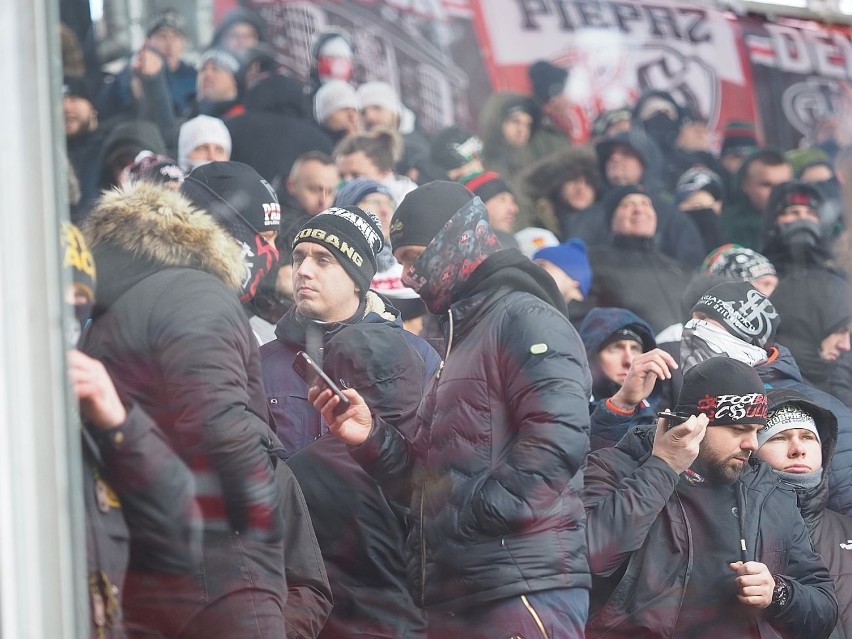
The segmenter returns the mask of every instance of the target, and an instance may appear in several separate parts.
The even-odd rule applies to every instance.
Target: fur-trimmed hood
[[[117,249],[155,267],[185,267],[204,271],[218,278],[229,287],[239,291],[245,274],[240,245],[205,212],[195,208],[181,195],[162,187],[141,181],[124,188],[105,192],[86,220],[84,230],[87,242],[95,256]],[[101,277],[110,271],[100,270]]]

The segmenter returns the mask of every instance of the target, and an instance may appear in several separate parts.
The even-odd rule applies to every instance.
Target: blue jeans
[[[461,637],[468,639],[583,639],[589,604],[589,591],[581,588],[567,588],[550,590],[516,596],[453,612],[428,613],[428,639],[457,639]]]

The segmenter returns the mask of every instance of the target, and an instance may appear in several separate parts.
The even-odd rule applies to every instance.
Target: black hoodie
[[[306,101],[303,85],[294,79],[279,74],[260,81],[249,90],[245,98],[245,113],[225,121],[232,138],[231,160],[249,164],[268,181],[272,181],[276,176],[289,174],[292,165],[299,156],[308,151],[332,152],[332,144],[329,138],[314,122]]]

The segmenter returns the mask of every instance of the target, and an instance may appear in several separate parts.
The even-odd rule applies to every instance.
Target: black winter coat
[[[136,406],[130,406],[124,423],[116,430],[104,432],[95,428],[82,430],[83,483],[86,524],[87,572],[91,605],[90,636],[95,638],[99,624],[109,639],[118,639],[125,636],[120,614],[125,574],[135,570],[154,570],[174,573],[195,569],[200,560],[201,536],[200,519],[194,503],[195,485],[190,471],[174,452],[152,420]],[[134,531],[140,551],[130,556],[130,528]]]
[[[592,382],[581,341],[551,296],[542,271],[515,251],[500,251],[481,263],[449,310],[446,360],[419,407],[412,441],[376,415],[370,437],[351,452],[391,496],[401,497],[405,486],[410,493],[412,525],[408,538],[408,577],[416,603],[430,609],[457,610],[508,597],[556,588],[589,587],[581,495],[583,467],[589,444],[588,400]]]
[[[635,313],[650,324],[655,334],[667,327],[682,321],[681,296],[690,281],[690,275],[685,265],[663,254],[654,246],[652,239],[619,236],[615,236],[609,245],[589,248],[589,258],[593,275],[593,283],[589,296],[581,307],[587,311],[596,306],[625,308]],[[572,321],[576,323],[583,313],[578,310],[576,314],[572,312]]]
[[[587,637],[628,638],[680,638],[675,633],[686,588],[701,550],[694,545],[693,533],[675,488],[680,478],[662,459],[651,455],[654,429],[639,427],[631,430],[615,447],[600,449],[589,456],[586,474],[584,502],[587,510],[590,565],[594,578]],[[747,508],[741,522],[749,560],[765,563],[771,572],[789,578],[791,599],[783,609],[768,608],[756,620],[756,637],[797,637],[815,639],[828,637],[837,620],[837,604],[833,583],[820,557],[813,551],[805,524],[798,512],[794,493],[781,487],[779,478],[767,464],[757,464],[748,468],[740,480]],[[721,616],[732,611],[719,610]]]

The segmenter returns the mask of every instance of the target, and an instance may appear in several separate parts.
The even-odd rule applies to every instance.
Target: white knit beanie
[[[386,82],[378,81],[371,81],[358,86],[357,93],[360,109],[363,109],[369,106],[379,106],[387,109],[398,115],[402,115],[402,104],[399,96],[397,92],[391,85]]]
[[[223,147],[230,158],[232,143],[230,134],[223,121],[217,118],[205,115],[200,115],[185,122],[180,128],[178,142],[178,162],[181,169],[187,172],[194,168],[188,158],[189,154],[198,146],[209,143],[217,144]]]
[[[759,430],[757,434],[758,446],[761,446],[772,437],[779,433],[789,429],[804,429],[813,433],[816,437],[818,441],[821,441],[814,419],[807,413],[795,405],[790,404],[786,404],[770,412],[767,416],[766,425]]]
[[[359,103],[355,89],[349,84],[341,80],[329,80],[319,88],[315,95],[314,104],[316,121],[321,124],[336,111],[347,108],[358,109]]]

